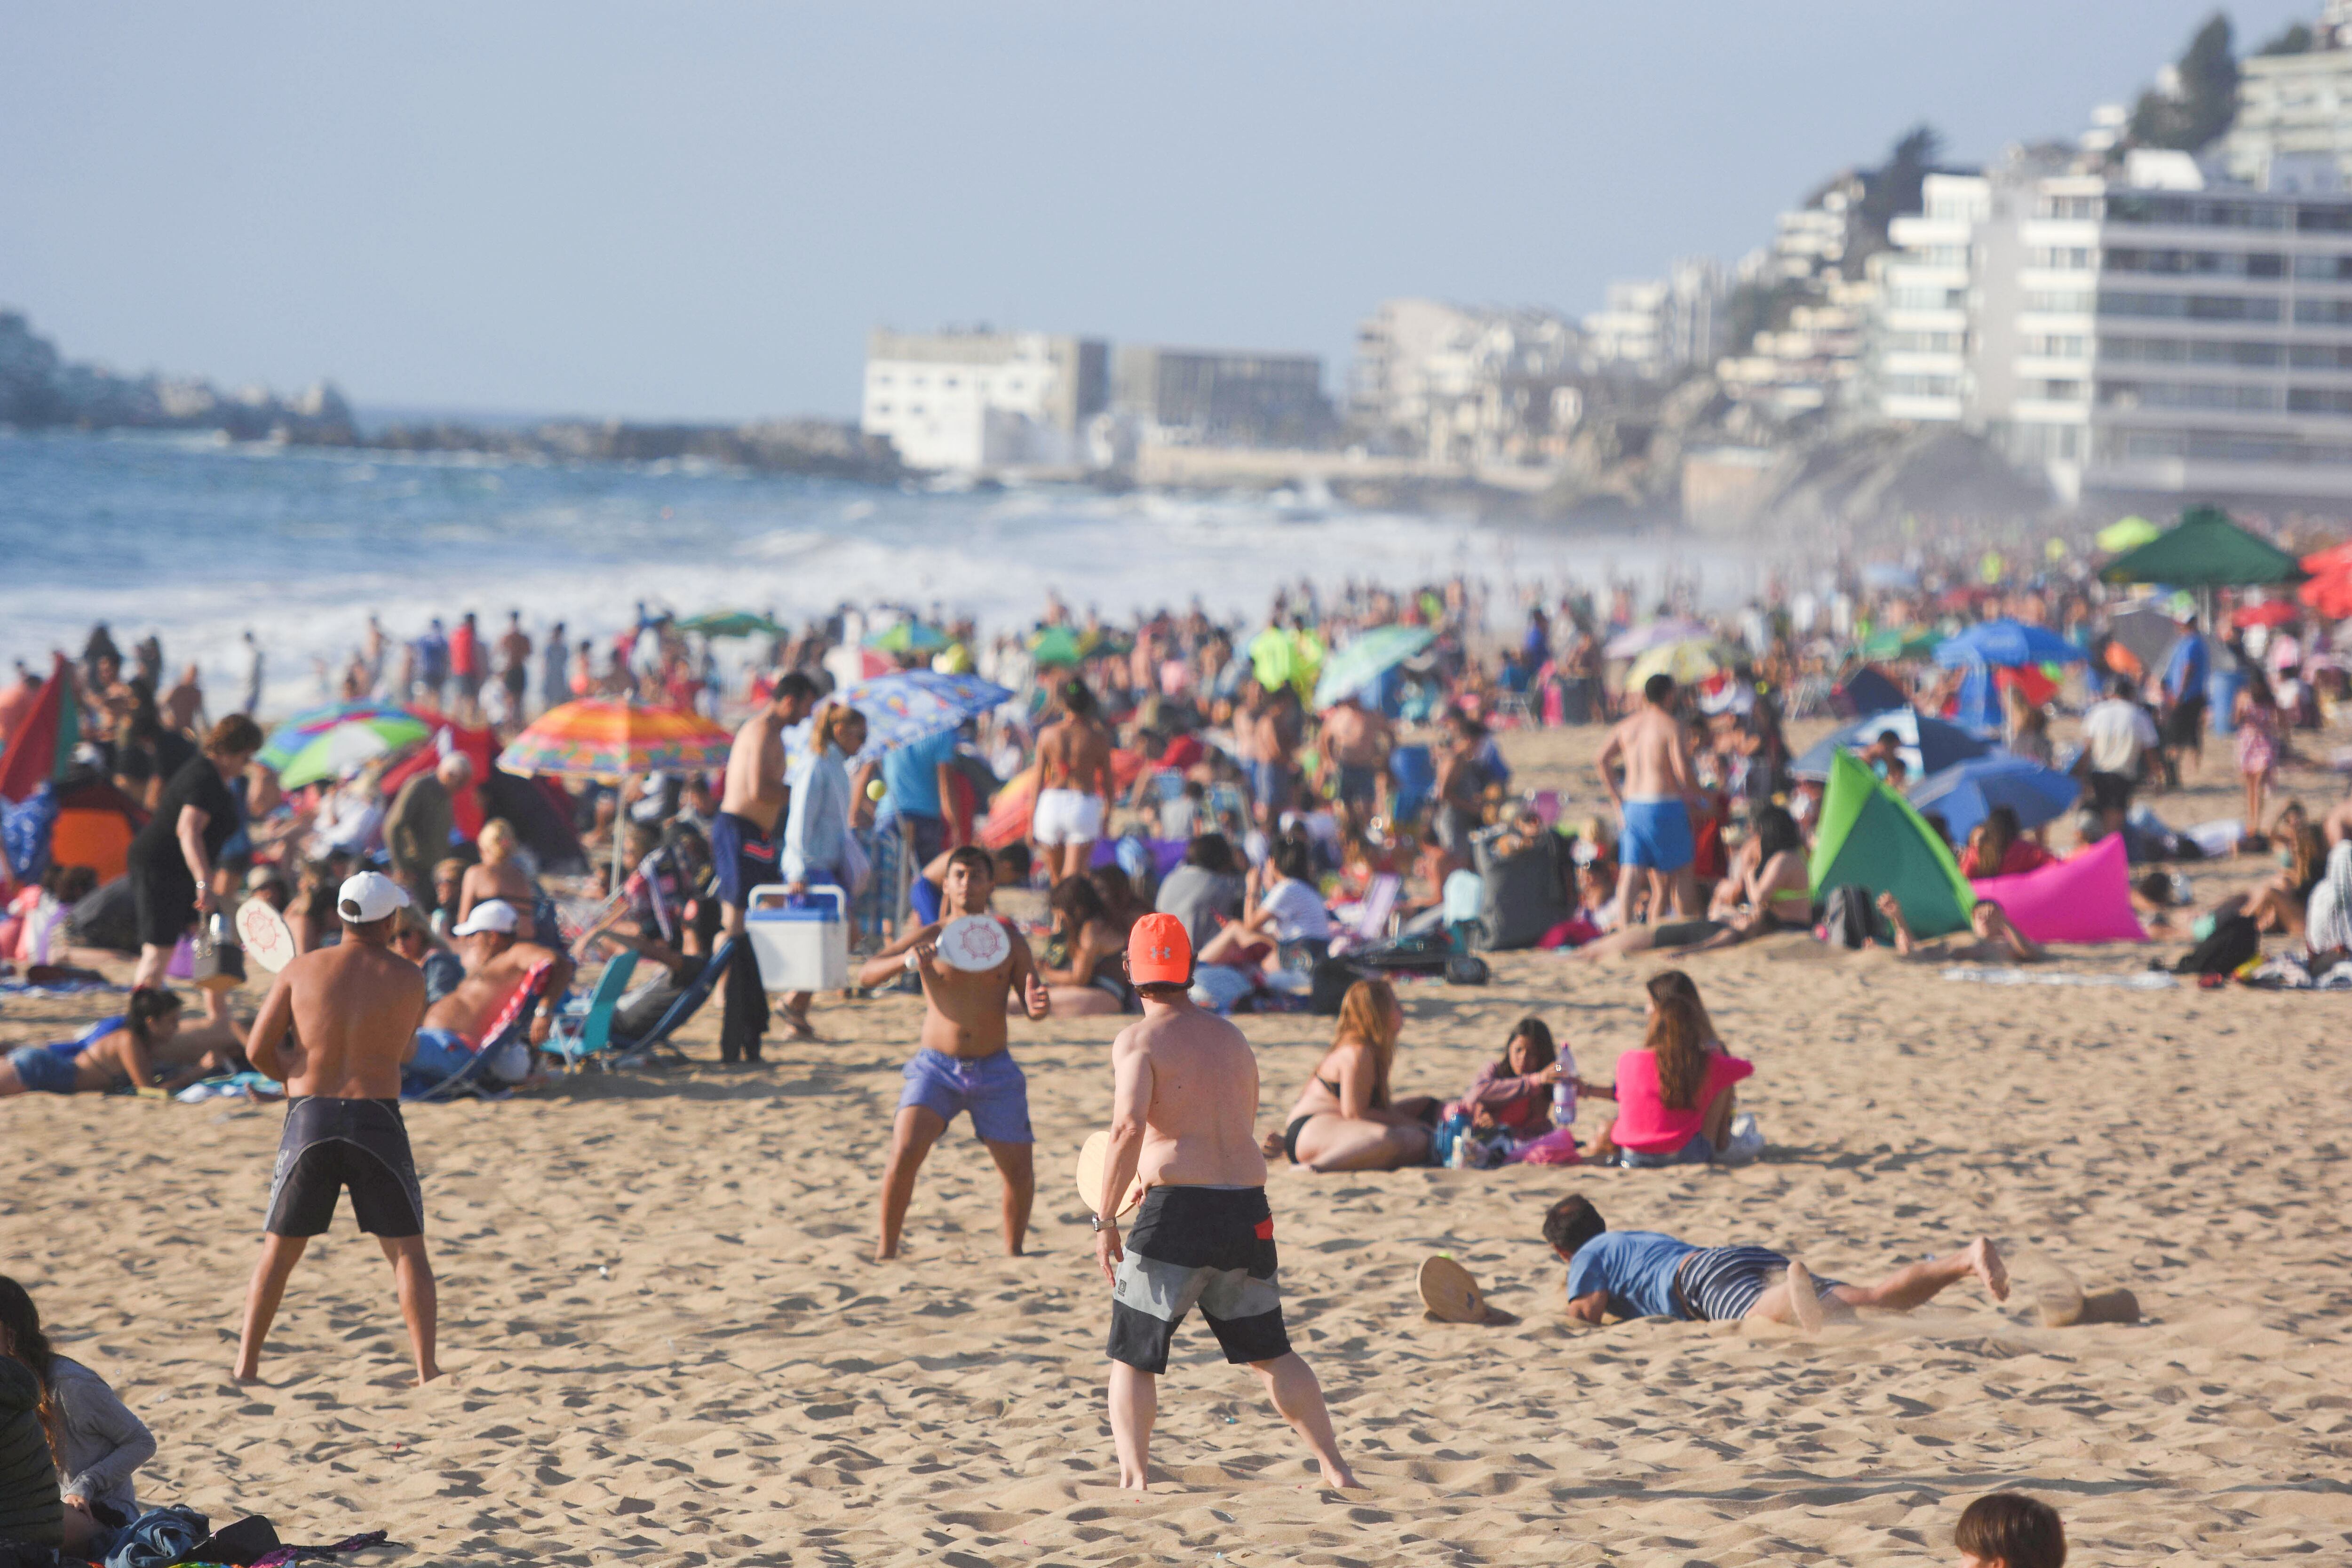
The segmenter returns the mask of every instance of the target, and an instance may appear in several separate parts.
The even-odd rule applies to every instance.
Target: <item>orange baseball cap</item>
[[[1128,976],[1132,984],[1186,984],[1192,980],[1192,953],[1187,928],[1181,921],[1169,913],[1150,913],[1139,919],[1131,930],[1127,951]]]

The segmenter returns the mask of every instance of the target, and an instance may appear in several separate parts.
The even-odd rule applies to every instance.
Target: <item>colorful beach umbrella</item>
[[[432,731],[425,722],[402,710],[353,716],[310,735],[277,772],[281,787],[292,789],[326,780],[347,778],[371,762],[398,753],[423,742]]]
[[[2158,539],[2163,531],[2145,517],[2131,514],[2097,531],[2094,540],[2100,550],[2118,556]]]
[[[2005,618],[1979,624],[1939,644],[1934,655],[1937,663],[1949,668],[1977,664],[2005,667],[2084,662],[2085,654],[2053,630]]]
[[[763,636],[775,637],[788,635],[787,629],[767,616],[746,611],[714,611],[674,622],[677,630],[716,638]]]
[[[1055,626],[1045,629],[1031,641],[1031,652],[1038,668],[1075,667],[1082,663],[1088,654],[1077,633],[1065,626]]]
[[[499,756],[498,765],[507,773],[611,779],[656,771],[711,772],[724,768],[733,738],[728,731],[696,712],[623,700],[596,698],[575,700],[548,710],[514,738]]]
[[[1712,638],[1693,638],[1652,647],[1638,657],[1629,668],[1624,680],[1628,689],[1638,689],[1655,675],[1665,674],[1679,686],[1693,686],[1716,675],[1723,667]]]
[[[1312,706],[1320,712],[1370,686],[1389,669],[1422,653],[1435,638],[1428,627],[1384,626],[1369,629],[1341,647],[1326,655],[1319,665]]]
[[[257,760],[283,777],[284,771],[307,746],[322,735],[351,723],[373,723],[422,722],[417,714],[404,706],[371,699],[326,704],[299,711],[276,727],[268,736]]]
[[[875,761],[885,753],[929,738],[995,709],[1015,696],[1010,689],[973,676],[942,674],[929,670],[908,670],[878,676],[848,688],[830,700],[854,707],[867,721],[868,739],[855,762]],[[788,752],[806,753],[808,735],[815,719],[812,718],[783,731]]]
[[[916,621],[907,619],[866,637],[863,646],[868,649],[887,653],[929,653],[946,647],[951,639],[943,632]]]
[[[1891,731],[1897,736],[1897,750],[1912,777],[1922,777],[1968,759],[1985,755],[1992,749],[1990,743],[1943,720],[1921,716],[1915,709],[1905,707],[1867,716],[1840,728],[1804,752],[1791,766],[1792,774],[1801,779],[1826,779],[1831,775],[1834,758],[1841,752],[1863,749],[1873,743],[1880,733]]]
[[[1684,617],[1668,617],[1629,629],[1612,638],[1604,647],[1603,655],[1610,659],[1628,659],[1654,647],[1694,639],[1704,639],[1711,635],[1704,624]]]
[[[1960,841],[1997,806],[2008,805],[2017,813],[2021,825],[2030,830],[2061,816],[2076,804],[2081,793],[2081,783],[2072,775],[2025,758],[2001,752],[1959,762],[1916,783],[1908,793],[1912,806],[1923,813],[1932,810],[1942,815],[1955,841]]]
[[[1931,657],[1943,639],[1929,628],[1913,626],[1885,628],[1873,633],[1859,646],[1863,658],[1869,661],[1901,660]]]

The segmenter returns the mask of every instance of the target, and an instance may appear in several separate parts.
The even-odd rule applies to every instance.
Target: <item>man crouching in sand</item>
[[[421,1384],[440,1376],[435,1355],[436,1296],[424,1241],[421,1191],[398,1105],[401,1072],[425,1010],[424,973],[390,945],[399,913],[411,900],[400,885],[374,872],[362,872],[342,883],[337,903],[344,931],[341,943],[299,955],[279,973],[249,1033],[249,1053],[256,1068],[286,1084],[289,1099],[265,1227],[264,1246],[250,1284],[234,1376],[244,1383],[257,1378],[259,1355],[287,1282],[310,1237],[327,1231],[340,1194],[348,1187],[360,1229],[376,1236],[393,1269]]]
[[[1123,1488],[1145,1490],[1158,1386],[1175,1329],[1197,1301],[1231,1363],[1246,1363],[1262,1378],[1277,1410],[1303,1436],[1329,1484],[1350,1489],[1359,1484],[1341,1458],[1318,1381],[1308,1364],[1290,1348],[1280,1308],[1273,1220],[1264,1189],[1267,1170],[1254,1131],[1260,1088],[1254,1054],[1237,1027],[1190,1002],[1192,956],[1185,925],[1171,915],[1154,913],[1138,921],[1129,938],[1127,975],[1142,998],[1144,1016],[1114,1041],[1115,1100],[1110,1140],[1095,1219],[1097,1259],[1113,1290],[1108,1405]],[[1113,1216],[1131,1181],[1139,1177],[1147,1192],[1126,1247]]]

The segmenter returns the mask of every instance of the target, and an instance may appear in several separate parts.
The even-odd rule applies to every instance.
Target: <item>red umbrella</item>
[[[2259,626],[2276,628],[2298,618],[2300,612],[2293,603],[2284,600],[2273,599],[2239,608],[2231,615],[2232,623],[2241,628]]]
[[[2315,577],[2301,586],[2300,596],[2305,605],[2331,618],[2352,617],[2352,564],[2327,574]]]

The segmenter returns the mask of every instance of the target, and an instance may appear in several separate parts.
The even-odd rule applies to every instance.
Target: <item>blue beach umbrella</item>
[[[1912,805],[1923,813],[1933,810],[1943,816],[1955,840],[1960,841],[1998,805],[2015,809],[2021,826],[2029,830],[2056,819],[2075,805],[2082,786],[2074,777],[2026,758],[1998,752],[1957,763],[1922,780],[1908,793]]]
[[[1913,708],[1906,707],[1864,717],[1838,730],[1801,754],[1790,771],[1800,779],[1827,779],[1836,751],[1858,751],[1873,743],[1880,733],[1891,730],[1898,736],[1898,752],[1913,776],[1922,778],[1963,761],[1985,755],[1993,749],[1990,743],[1947,721],[1919,715]]]
[[[2009,619],[1999,619],[1972,626],[1936,647],[1934,657],[1937,663],[1949,668],[1975,664],[2002,667],[2084,662],[2084,652],[2054,631]]]
[[[857,761],[873,761],[888,752],[922,741],[989,711],[1013,697],[1008,689],[973,676],[948,675],[928,670],[910,670],[877,676],[835,694],[831,701],[847,703],[866,718],[869,737]],[[812,718],[784,731],[787,749],[797,753],[805,753]]]

